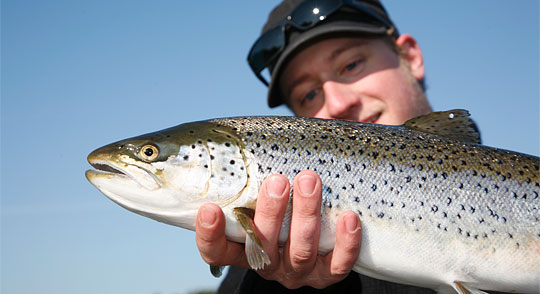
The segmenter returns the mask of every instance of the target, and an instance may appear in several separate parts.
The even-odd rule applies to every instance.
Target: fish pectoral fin
[[[221,277],[223,272],[224,266],[218,266],[210,265],[210,271],[213,276],[217,278]]]
[[[263,269],[266,265],[271,263],[269,258],[262,246],[262,243],[257,235],[255,226],[254,221],[254,210],[249,208],[241,207],[237,207],[232,210],[236,217],[246,232],[246,241],[245,243],[247,260],[252,269],[256,270]]]
[[[465,283],[459,281],[455,281],[450,285],[460,294],[490,294],[488,293],[483,291],[472,287],[465,284]]]

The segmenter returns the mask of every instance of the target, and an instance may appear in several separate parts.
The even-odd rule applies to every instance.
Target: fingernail
[[[349,233],[353,233],[357,230],[358,226],[358,218],[357,216],[352,214],[349,214],[344,217],[344,219],[346,228],[348,232]]]
[[[311,196],[313,193],[315,189],[316,183],[316,178],[311,175],[302,175],[298,180],[299,189],[303,196]]]
[[[202,207],[200,212],[201,214],[201,224],[206,227],[210,227],[215,224],[215,223],[217,219],[216,213],[212,210],[205,207]]]
[[[267,193],[270,197],[275,198],[281,198],[284,194],[284,190],[286,187],[286,182],[282,177],[278,176],[273,176],[268,179],[268,180],[266,184]]]

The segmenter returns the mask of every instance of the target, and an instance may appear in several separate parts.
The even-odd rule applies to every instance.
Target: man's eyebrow
[[[344,52],[353,48],[358,47],[364,46],[368,44],[366,41],[362,40],[355,40],[344,45],[337,48],[329,54],[326,60],[327,62],[331,62]]]
[[[309,79],[309,74],[304,74],[299,77],[291,82],[288,86],[287,92],[287,96],[290,97],[290,95],[293,89],[304,82]]]

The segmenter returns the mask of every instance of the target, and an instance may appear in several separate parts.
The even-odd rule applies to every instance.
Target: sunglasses
[[[286,32],[288,28],[293,27],[298,30],[303,31],[308,30],[340,9],[344,7],[350,7],[362,13],[366,17],[366,20],[372,21],[385,26],[388,30],[389,34],[396,35],[397,32],[390,23],[367,7],[363,5],[357,0],[342,0],[338,1],[332,0],[312,0],[310,1],[305,1],[300,4],[280,23],[275,27],[264,33],[253,45],[248,54],[248,62],[252,70],[259,79],[268,87],[269,83],[261,74],[262,71],[273,63],[283,51],[286,46]]]

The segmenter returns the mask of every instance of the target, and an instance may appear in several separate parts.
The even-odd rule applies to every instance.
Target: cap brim
[[[268,104],[271,108],[276,107],[284,103],[279,90],[279,78],[282,68],[297,50],[301,50],[305,46],[313,42],[319,41],[322,39],[340,36],[341,38],[345,34],[387,35],[387,28],[380,26],[364,23],[352,21],[333,21],[315,27],[307,31],[299,33],[293,39],[287,46],[285,50],[280,56],[274,67],[268,92]]]

